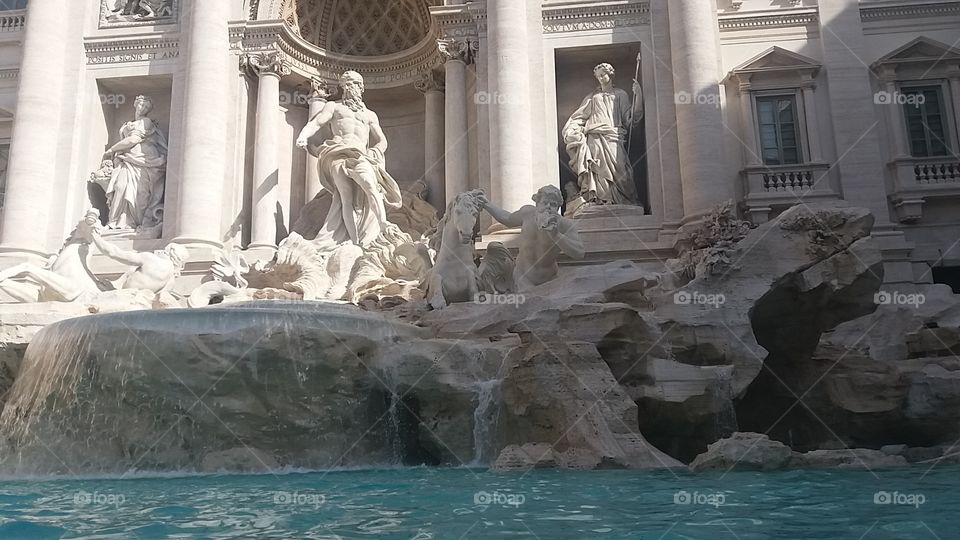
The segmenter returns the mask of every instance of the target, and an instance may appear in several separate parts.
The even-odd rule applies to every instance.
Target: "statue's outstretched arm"
[[[141,254],[137,252],[124,250],[108,242],[102,238],[98,232],[94,232],[92,239],[97,248],[105,255],[110,258],[127,265],[138,267],[143,264],[143,258]]]
[[[522,226],[525,207],[515,212],[510,212],[493,205],[485,198],[481,200],[482,208],[488,212],[494,219],[505,226],[513,228]]]

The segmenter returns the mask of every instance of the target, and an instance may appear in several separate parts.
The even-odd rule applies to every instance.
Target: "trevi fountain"
[[[0,538],[751,538],[952,538],[960,457],[960,86],[960,2],[871,0],[33,0],[0,3],[0,465]]]

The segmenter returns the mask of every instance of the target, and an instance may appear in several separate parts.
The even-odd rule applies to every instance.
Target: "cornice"
[[[916,4],[894,6],[866,7],[860,9],[861,21],[870,22],[901,19],[922,18],[929,17],[960,16],[960,2],[929,2]]]
[[[815,25],[819,22],[819,16],[816,8],[803,8],[801,9],[792,9],[787,13],[774,12],[750,15],[739,14],[719,16],[719,26],[721,31],[733,31],[756,30],[779,28],[804,27]]]
[[[545,34],[594,30],[611,29],[621,27],[642,26],[650,23],[649,1],[622,0],[602,4],[558,6],[543,6],[543,25]]]

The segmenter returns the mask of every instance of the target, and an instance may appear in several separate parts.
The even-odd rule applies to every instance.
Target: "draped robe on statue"
[[[109,205],[108,226],[118,229],[136,228],[142,225],[153,226],[159,222],[159,215],[154,215],[161,205],[164,193],[164,183],[167,152],[167,141],[163,134],[149,118],[142,118],[124,124],[120,133],[122,139],[135,135],[141,138],[142,142],[117,154],[114,160],[114,170],[109,183],[105,190]]]
[[[332,195],[332,202],[323,226],[314,241],[315,245],[324,251],[352,241],[344,220],[344,199],[337,186],[337,182],[349,184],[353,191],[354,207],[352,212],[359,236],[359,245],[366,247],[382,235],[381,223],[387,223],[386,208],[399,209],[403,205],[400,187],[385,169],[383,155],[379,149],[363,149],[345,144],[335,137],[318,146],[311,145],[310,150],[319,160],[318,167],[320,185]],[[373,197],[379,198],[383,204],[375,204]],[[370,157],[369,153],[377,154],[377,161]]]
[[[611,204],[637,204],[637,196],[633,173],[626,147],[627,132],[632,116],[632,100],[623,89],[614,88],[609,93],[599,89],[587,96],[565,125],[563,131],[564,140],[571,159],[570,166],[577,175],[581,195],[588,201],[596,200]]]

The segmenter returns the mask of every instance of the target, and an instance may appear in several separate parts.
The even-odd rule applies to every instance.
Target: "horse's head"
[[[445,240],[448,233],[455,233],[460,244],[473,244],[480,212],[480,198],[483,192],[477,191],[458,194],[448,207],[445,217],[446,222],[444,230]]]

